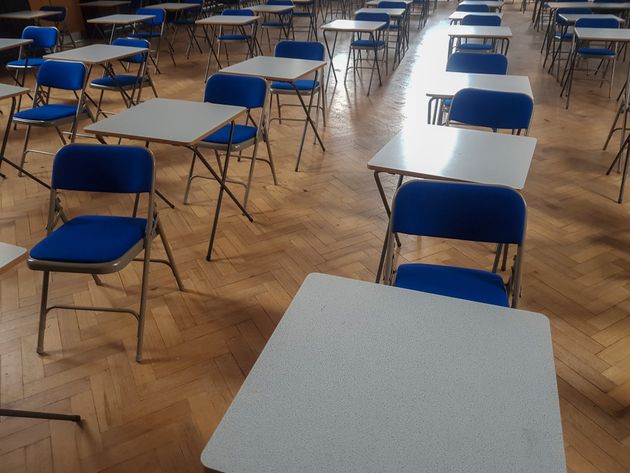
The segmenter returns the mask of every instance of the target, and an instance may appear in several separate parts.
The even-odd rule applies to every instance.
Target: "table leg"
[[[331,71],[332,71],[336,84],[338,81],[338,77],[337,79],[335,68],[334,70],[333,58],[336,47],[338,35],[337,30],[335,33],[332,50],[330,49],[328,40],[326,35],[326,31],[323,31],[323,35],[325,44],[328,54],[330,62],[325,86],[328,87],[329,80]]]
[[[9,409],[0,409],[0,416],[20,417],[25,418],[32,418],[53,420],[57,420],[70,421],[80,423],[82,418],[78,415],[72,415],[51,413],[34,411],[29,411]]]
[[[206,40],[209,47],[208,59],[207,64],[204,81],[207,81],[209,74],[211,64],[211,60],[214,55],[215,61],[216,59],[218,69],[221,69],[221,66],[219,58],[217,55],[213,45],[215,39],[219,37],[214,27],[211,27],[213,39],[210,39],[207,33],[207,27],[204,25],[203,29]]]
[[[313,131],[317,134],[316,127],[310,119],[310,113],[315,93],[315,85],[320,72],[316,72],[313,82],[313,87],[310,94],[308,108],[305,108],[305,112],[307,116],[307,119],[304,124],[303,131],[299,147],[295,171],[298,171],[308,126],[310,121]],[[299,98],[304,108],[304,104],[300,92],[297,88],[294,83],[291,83],[295,90]],[[323,151],[325,151],[322,141],[318,135],[317,135],[320,145]]]

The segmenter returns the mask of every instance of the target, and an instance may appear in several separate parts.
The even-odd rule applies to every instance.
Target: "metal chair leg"
[[[40,307],[40,314],[38,334],[37,349],[37,353],[41,355],[44,353],[44,338],[46,325],[47,307],[47,302],[49,283],[50,274],[48,271],[44,271],[43,276],[42,291]]]

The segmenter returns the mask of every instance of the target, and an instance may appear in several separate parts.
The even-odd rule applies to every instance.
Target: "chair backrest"
[[[385,13],[361,12],[360,12],[355,15],[355,20],[362,21],[383,22],[387,24],[384,26],[389,26],[390,20],[390,16]]]
[[[475,5],[477,4],[467,4],[463,5],[458,5],[456,9],[456,11],[470,12],[482,12],[489,13],[490,9],[487,5],[483,4]]]
[[[159,26],[163,24],[165,20],[165,12],[163,9],[155,8],[139,8],[136,12],[136,14],[141,15],[153,15],[154,18],[143,21],[143,24],[150,26]]]
[[[613,18],[604,18],[600,19],[594,18],[580,18],[575,22],[575,27],[586,28],[619,28],[619,21]]]
[[[453,182],[422,180],[411,180],[401,186],[394,197],[391,220],[390,232],[441,238],[493,243],[522,244],[525,236],[526,222],[526,204],[520,193],[513,189],[506,187]]]
[[[472,14],[464,16],[461,22],[462,25],[475,26],[501,26],[501,17],[498,15],[477,15]]]
[[[407,7],[406,3],[404,2],[400,2],[388,0],[382,0],[384,1],[380,1],[377,5],[378,8],[394,8],[398,9],[399,8],[406,9]]]
[[[111,44],[115,46],[120,46],[142,48],[150,49],[150,44],[147,40],[143,39],[129,38],[116,38]],[[145,53],[140,53],[130,57],[122,59],[121,61],[136,64],[140,64],[146,61],[148,57],[148,51]]]
[[[264,107],[267,91],[267,85],[265,80],[259,77],[251,76],[241,76],[217,73],[211,76],[206,83],[204,102],[245,107],[249,109]]]
[[[52,169],[52,180],[51,185],[53,189],[77,191],[119,193],[145,193],[152,192],[154,183],[154,159],[151,152],[146,148],[138,146],[129,146],[90,144],[70,144],[61,148],[55,156]]]
[[[66,7],[60,6],[45,5],[40,7],[40,11],[55,12],[59,13],[56,15],[43,18],[44,21],[60,22],[64,21],[67,15],[67,11]]]
[[[448,116],[450,121],[454,121],[467,125],[485,127],[495,129],[527,130],[529,127],[533,110],[533,101],[531,97],[525,94],[519,93],[467,88],[457,92],[453,98]]]
[[[87,69],[82,63],[76,62],[69,62],[49,60],[42,63],[38,71],[37,78],[38,87],[48,87],[58,89],[77,91],[83,89],[86,78]]]
[[[22,33],[22,39],[30,39],[33,41],[29,46],[30,49],[53,49],[57,44],[59,31],[54,27],[49,27],[27,26]]]
[[[496,53],[490,53],[484,54],[461,52],[455,52],[449,56],[447,63],[446,70],[450,72],[475,73],[492,74],[504,75],[507,74],[508,64],[508,60],[506,56]]]
[[[293,4],[292,0],[268,0],[267,3],[267,5],[290,6],[294,5]]]
[[[246,9],[227,9],[223,10],[222,15],[241,16],[255,16],[254,12],[252,10]]]
[[[277,57],[291,58],[296,59],[317,60],[321,61],[324,60],[325,54],[324,45],[319,42],[297,41],[281,41],[276,44],[274,55]]]

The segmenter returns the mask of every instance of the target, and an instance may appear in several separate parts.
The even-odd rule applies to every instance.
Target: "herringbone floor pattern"
[[[292,122],[273,123],[271,134],[280,185],[274,186],[268,169],[259,165],[250,205],[256,222],[250,225],[229,202],[224,206],[214,262],[204,260],[217,186],[210,181],[196,181],[189,206],[181,204],[190,155],[170,146],[151,146],[158,159],[158,187],[178,203],[175,210],[159,206],[187,291],[179,293],[167,268],[153,267],[143,364],[134,363],[135,321],[127,315],[51,311],[48,321],[45,357],[37,356],[35,349],[41,276],[22,265],[0,277],[0,398],[2,406],[79,413],[86,419],[81,428],[69,423],[5,418],[0,423],[0,472],[200,472],[199,454],[306,274],[315,271],[373,280],[386,220],[367,161],[406,121],[425,121],[424,78],[443,67],[446,52],[445,17],[455,6],[443,2],[425,30],[411,33],[411,47],[402,63],[369,98],[352,79],[329,91],[330,112],[323,136],[328,149],[324,154],[307,140],[301,172],[293,171],[300,126]],[[551,318],[567,457],[569,470],[576,473],[620,473],[630,471],[630,205],[614,203],[620,177],[603,175],[613,152],[600,151],[616,106],[598,86],[576,85],[571,110],[565,111],[556,81],[542,70],[538,52],[543,36],[529,29],[529,15],[518,13],[516,5],[506,5],[504,21],[515,33],[510,52],[510,73],[530,75],[537,103],[531,135],[540,139],[524,195],[530,207],[522,307],[547,314]],[[8,170],[9,179],[0,183],[0,240],[30,247],[43,236],[48,194],[36,184]],[[140,267],[134,265],[117,274],[104,277],[105,287],[100,289],[87,276],[57,275],[52,280],[52,299],[62,303],[135,305],[139,291]],[[188,62],[181,53],[185,45],[180,43],[177,67],[162,56],[163,74],[155,79],[161,96],[201,100],[205,55],[195,53]],[[437,241],[408,241],[404,243],[405,259],[487,266],[491,259],[491,248]],[[64,200],[70,214],[87,209],[109,213],[129,212],[131,199],[67,194]],[[37,130],[33,144],[53,152],[58,145],[55,135]],[[49,179],[50,157],[30,157],[28,168]],[[17,157],[24,130],[13,131],[8,155]],[[235,173],[245,175],[245,163],[233,165]],[[344,47],[335,64],[345,65]],[[625,65],[619,66],[618,86],[623,79]],[[108,109],[121,106],[113,96]]]

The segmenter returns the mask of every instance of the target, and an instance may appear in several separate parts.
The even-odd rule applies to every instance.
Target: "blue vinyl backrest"
[[[377,6],[379,8],[399,8],[406,9],[407,7],[406,3],[404,2],[400,2],[384,0],[385,1],[380,1]]]
[[[489,13],[490,9],[487,5],[483,4],[475,5],[477,4],[468,4],[464,5],[458,5],[456,9],[456,11],[472,12],[484,12]]]
[[[441,181],[413,180],[406,183],[398,190],[394,199],[391,232],[424,236],[482,242],[519,244],[524,241],[526,222],[526,205],[522,196],[515,190],[505,187]]]
[[[518,93],[468,88],[458,91],[453,98],[449,114],[449,120],[473,126],[478,126],[496,129],[528,129],[533,111],[533,101],[529,95]]]
[[[361,21],[384,22],[386,23],[386,26],[388,26],[390,21],[390,16],[385,13],[360,12],[359,12],[355,16],[355,20]]]
[[[153,15],[155,18],[143,21],[145,25],[153,26],[157,26],[161,25],[164,21],[165,17],[165,11],[161,9],[157,8],[139,8],[136,12],[136,14],[141,15]]]
[[[258,108],[264,106],[267,89],[266,81],[260,77],[248,76],[241,76],[217,73],[211,76],[206,83],[204,102],[245,107],[249,109]]]
[[[53,162],[52,177],[52,188],[57,189],[93,192],[128,193],[146,193],[151,191],[154,177],[154,161],[150,151],[143,147],[93,144],[70,144],[61,148],[56,155]]]
[[[292,6],[293,4],[294,3],[290,0],[268,0],[267,3],[267,5],[271,5],[288,6]]]
[[[595,19],[591,18],[580,18],[575,22],[575,27],[586,28],[619,28],[619,23],[616,19],[612,18]]]
[[[323,44],[319,42],[297,41],[290,41],[281,41],[276,44],[274,55],[277,57],[291,58],[295,59],[316,60],[322,61],[324,58],[325,52]]]
[[[241,16],[255,16],[253,11],[248,9],[225,9],[227,10],[223,10],[222,15]]]
[[[470,14],[472,15],[467,15],[462,19],[461,24],[468,26],[501,26],[501,17],[497,15],[478,15]]]
[[[446,70],[450,72],[477,73],[494,74],[503,75],[507,74],[508,64],[508,60],[506,56],[496,53],[483,53],[485,54],[462,52],[454,52],[448,59]]]
[[[52,88],[68,90],[79,90],[83,88],[86,77],[86,68],[82,63],[76,62],[69,62],[48,60],[43,63],[38,70],[37,79],[38,85]]]
[[[592,14],[592,10],[587,8],[560,8],[556,10],[556,15],[555,19],[557,24],[564,25],[568,24],[559,16],[562,14]]]
[[[30,39],[34,41],[28,47],[32,49],[51,49],[56,46],[58,37],[58,30],[54,27],[49,27],[27,26],[22,33],[22,39]]]
[[[61,22],[65,20],[67,13],[66,7],[60,6],[45,5],[40,7],[40,11],[55,12],[59,13],[56,15],[43,18],[44,21],[48,21]]]
[[[116,38],[112,43],[112,45],[130,47],[145,48],[150,49],[150,43],[146,40],[142,39],[130,38]],[[144,62],[148,55],[148,51],[147,53],[142,53],[126,58],[122,59],[122,61],[137,64]]]

